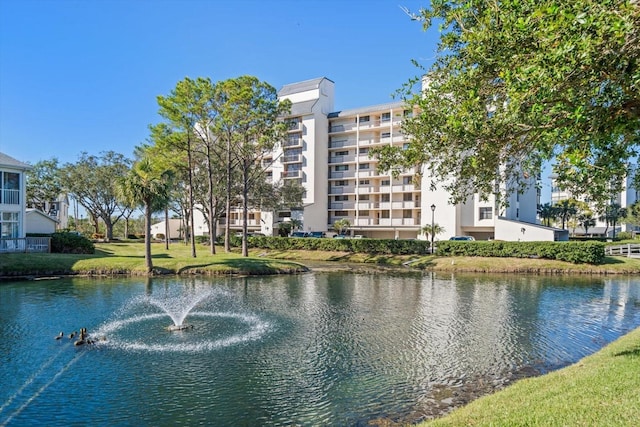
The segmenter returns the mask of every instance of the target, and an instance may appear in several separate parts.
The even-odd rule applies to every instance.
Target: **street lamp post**
[[[432,217],[431,226],[432,224],[431,231],[431,254],[435,253],[434,252],[434,213],[436,208],[435,204],[433,204],[430,206],[432,213]]]

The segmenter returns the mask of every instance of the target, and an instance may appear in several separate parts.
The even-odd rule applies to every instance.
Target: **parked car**
[[[301,231],[295,231],[291,233],[290,237],[307,237],[308,235],[308,233]]]
[[[307,237],[318,238],[322,238],[326,237],[326,233],[325,232],[317,231],[313,231],[308,233],[307,232]]]
[[[449,238],[449,240],[454,241],[474,241],[475,239],[474,237],[470,236],[454,236]]]

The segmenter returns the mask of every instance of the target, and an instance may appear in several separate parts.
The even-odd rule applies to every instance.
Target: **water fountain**
[[[254,314],[216,309],[216,304],[230,296],[219,289],[214,291],[209,287],[192,289],[174,288],[161,292],[135,297],[117,314],[116,318],[99,327],[95,334],[108,337],[102,345],[136,351],[155,351],[189,352],[210,351],[242,342],[259,339],[270,327],[269,323],[264,321]],[[196,331],[187,337],[180,333],[172,337],[162,334],[162,330],[172,332]],[[173,322],[169,326],[165,322],[167,317]]]

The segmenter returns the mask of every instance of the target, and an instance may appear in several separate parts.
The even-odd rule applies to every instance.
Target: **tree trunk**
[[[248,172],[246,164],[243,170],[243,188],[242,192],[243,206],[242,234],[242,257],[248,257],[247,227],[248,209]]]
[[[152,273],[153,269],[152,259],[151,254],[151,211],[150,204],[146,202],[145,207],[145,264],[147,273]]]
[[[195,258],[196,256],[195,237],[194,218],[193,214],[194,208],[193,183],[192,160],[192,156],[191,143],[188,139],[188,147],[187,151],[188,159],[188,168],[189,166],[188,180],[189,214],[190,228],[189,228],[191,248],[191,256]]]
[[[165,249],[167,250],[169,249],[170,235],[170,230],[171,232],[169,221],[169,213],[168,206],[165,206]]]
[[[224,248],[227,253],[231,251],[230,238],[230,224],[231,202],[231,183],[232,167],[231,160],[232,162],[230,135],[227,138],[227,149],[226,192],[225,212],[226,214],[225,228],[224,243]]]

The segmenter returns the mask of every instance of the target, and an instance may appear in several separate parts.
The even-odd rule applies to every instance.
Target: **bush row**
[[[603,262],[605,255],[605,244],[600,242],[532,242],[478,241],[472,242],[450,241],[442,241],[437,243],[436,254],[440,256],[463,256],[496,257],[540,258],[578,263],[598,264]]]
[[[429,253],[429,241],[411,240],[371,239],[342,239],[320,238],[297,238],[279,237],[253,236],[248,239],[250,247],[277,250],[310,250],[333,251],[360,253],[404,255],[413,254],[423,255]]]

